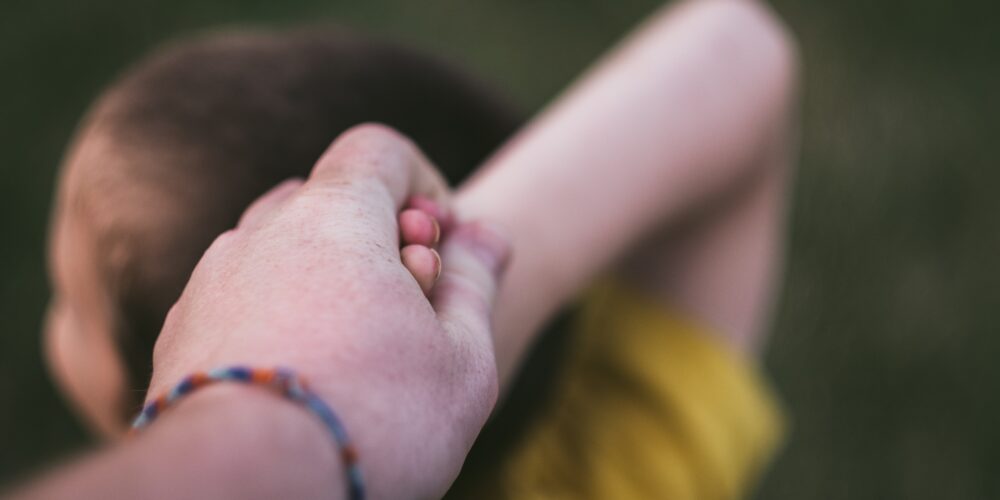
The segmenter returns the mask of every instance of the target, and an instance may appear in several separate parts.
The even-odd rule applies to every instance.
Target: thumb
[[[490,322],[499,281],[506,269],[510,253],[510,242],[505,232],[493,225],[481,222],[461,223],[453,229],[441,246],[442,274],[433,290],[432,303],[443,326],[451,333],[461,335],[480,335],[487,336],[491,334]]]

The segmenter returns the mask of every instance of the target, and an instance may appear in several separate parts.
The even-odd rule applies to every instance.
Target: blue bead
[[[187,378],[177,385],[173,387],[167,398],[168,402],[172,402],[178,400],[186,394],[191,391],[193,385],[191,382],[190,378]]]
[[[140,413],[134,420],[132,424],[132,428],[140,428],[148,424],[149,421],[145,413]]]
[[[228,373],[229,377],[235,380],[246,381],[250,381],[252,378],[252,370],[244,367],[240,367],[236,366],[228,369]]]
[[[351,500],[363,500],[365,496],[363,485],[363,479],[361,476],[360,470],[356,467],[350,467],[347,472],[349,484],[349,495]]]

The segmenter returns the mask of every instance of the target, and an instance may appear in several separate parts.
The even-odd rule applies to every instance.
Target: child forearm
[[[461,192],[457,202],[460,213],[470,217],[487,217],[507,225],[514,240],[514,259],[498,303],[495,322],[497,359],[502,383],[508,380],[538,328],[600,270],[609,265],[655,224],[678,219],[738,182],[752,171],[755,156],[762,154],[785,112],[793,55],[783,32],[766,9],[754,3],[736,0],[708,0],[684,4],[657,14],[508,144]]]

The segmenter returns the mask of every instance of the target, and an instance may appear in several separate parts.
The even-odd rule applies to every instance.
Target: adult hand
[[[304,184],[285,184],[268,193],[249,208],[237,228],[221,235],[203,256],[177,304],[171,309],[155,349],[150,398],[160,393],[191,372],[236,364],[258,367],[286,366],[309,378],[313,389],[339,413],[357,448],[370,495],[374,498],[441,497],[457,474],[468,451],[494,405],[497,393],[496,368],[490,332],[490,315],[497,282],[507,259],[508,243],[497,231],[479,223],[456,225],[440,247],[444,270],[429,300],[409,270],[422,259],[417,254],[406,267],[400,259],[398,214],[405,201],[414,194],[438,198],[443,185],[428,163],[409,141],[385,127],[366,125],[347,131],[328,149]]]

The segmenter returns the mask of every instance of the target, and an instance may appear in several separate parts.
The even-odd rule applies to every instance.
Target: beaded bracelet
[[[302,405],[320,418],[332,435],[344,464],[350,500],[361,500],[365,497],[362,478],[358,464],[356,452],[347,435],[344,427],[332,409],[317,395],[309,389],[305,380],[290,370],[282,368],[270,369],[258,369],[239,366],[231,366],[206,372],[196,372],[186,377],[169,391],[146,404],[132,423],[132,432],[136,432],[147,426],[159,415],[199,388],[219,382],[229,381],[266,387],[286,398]]]

